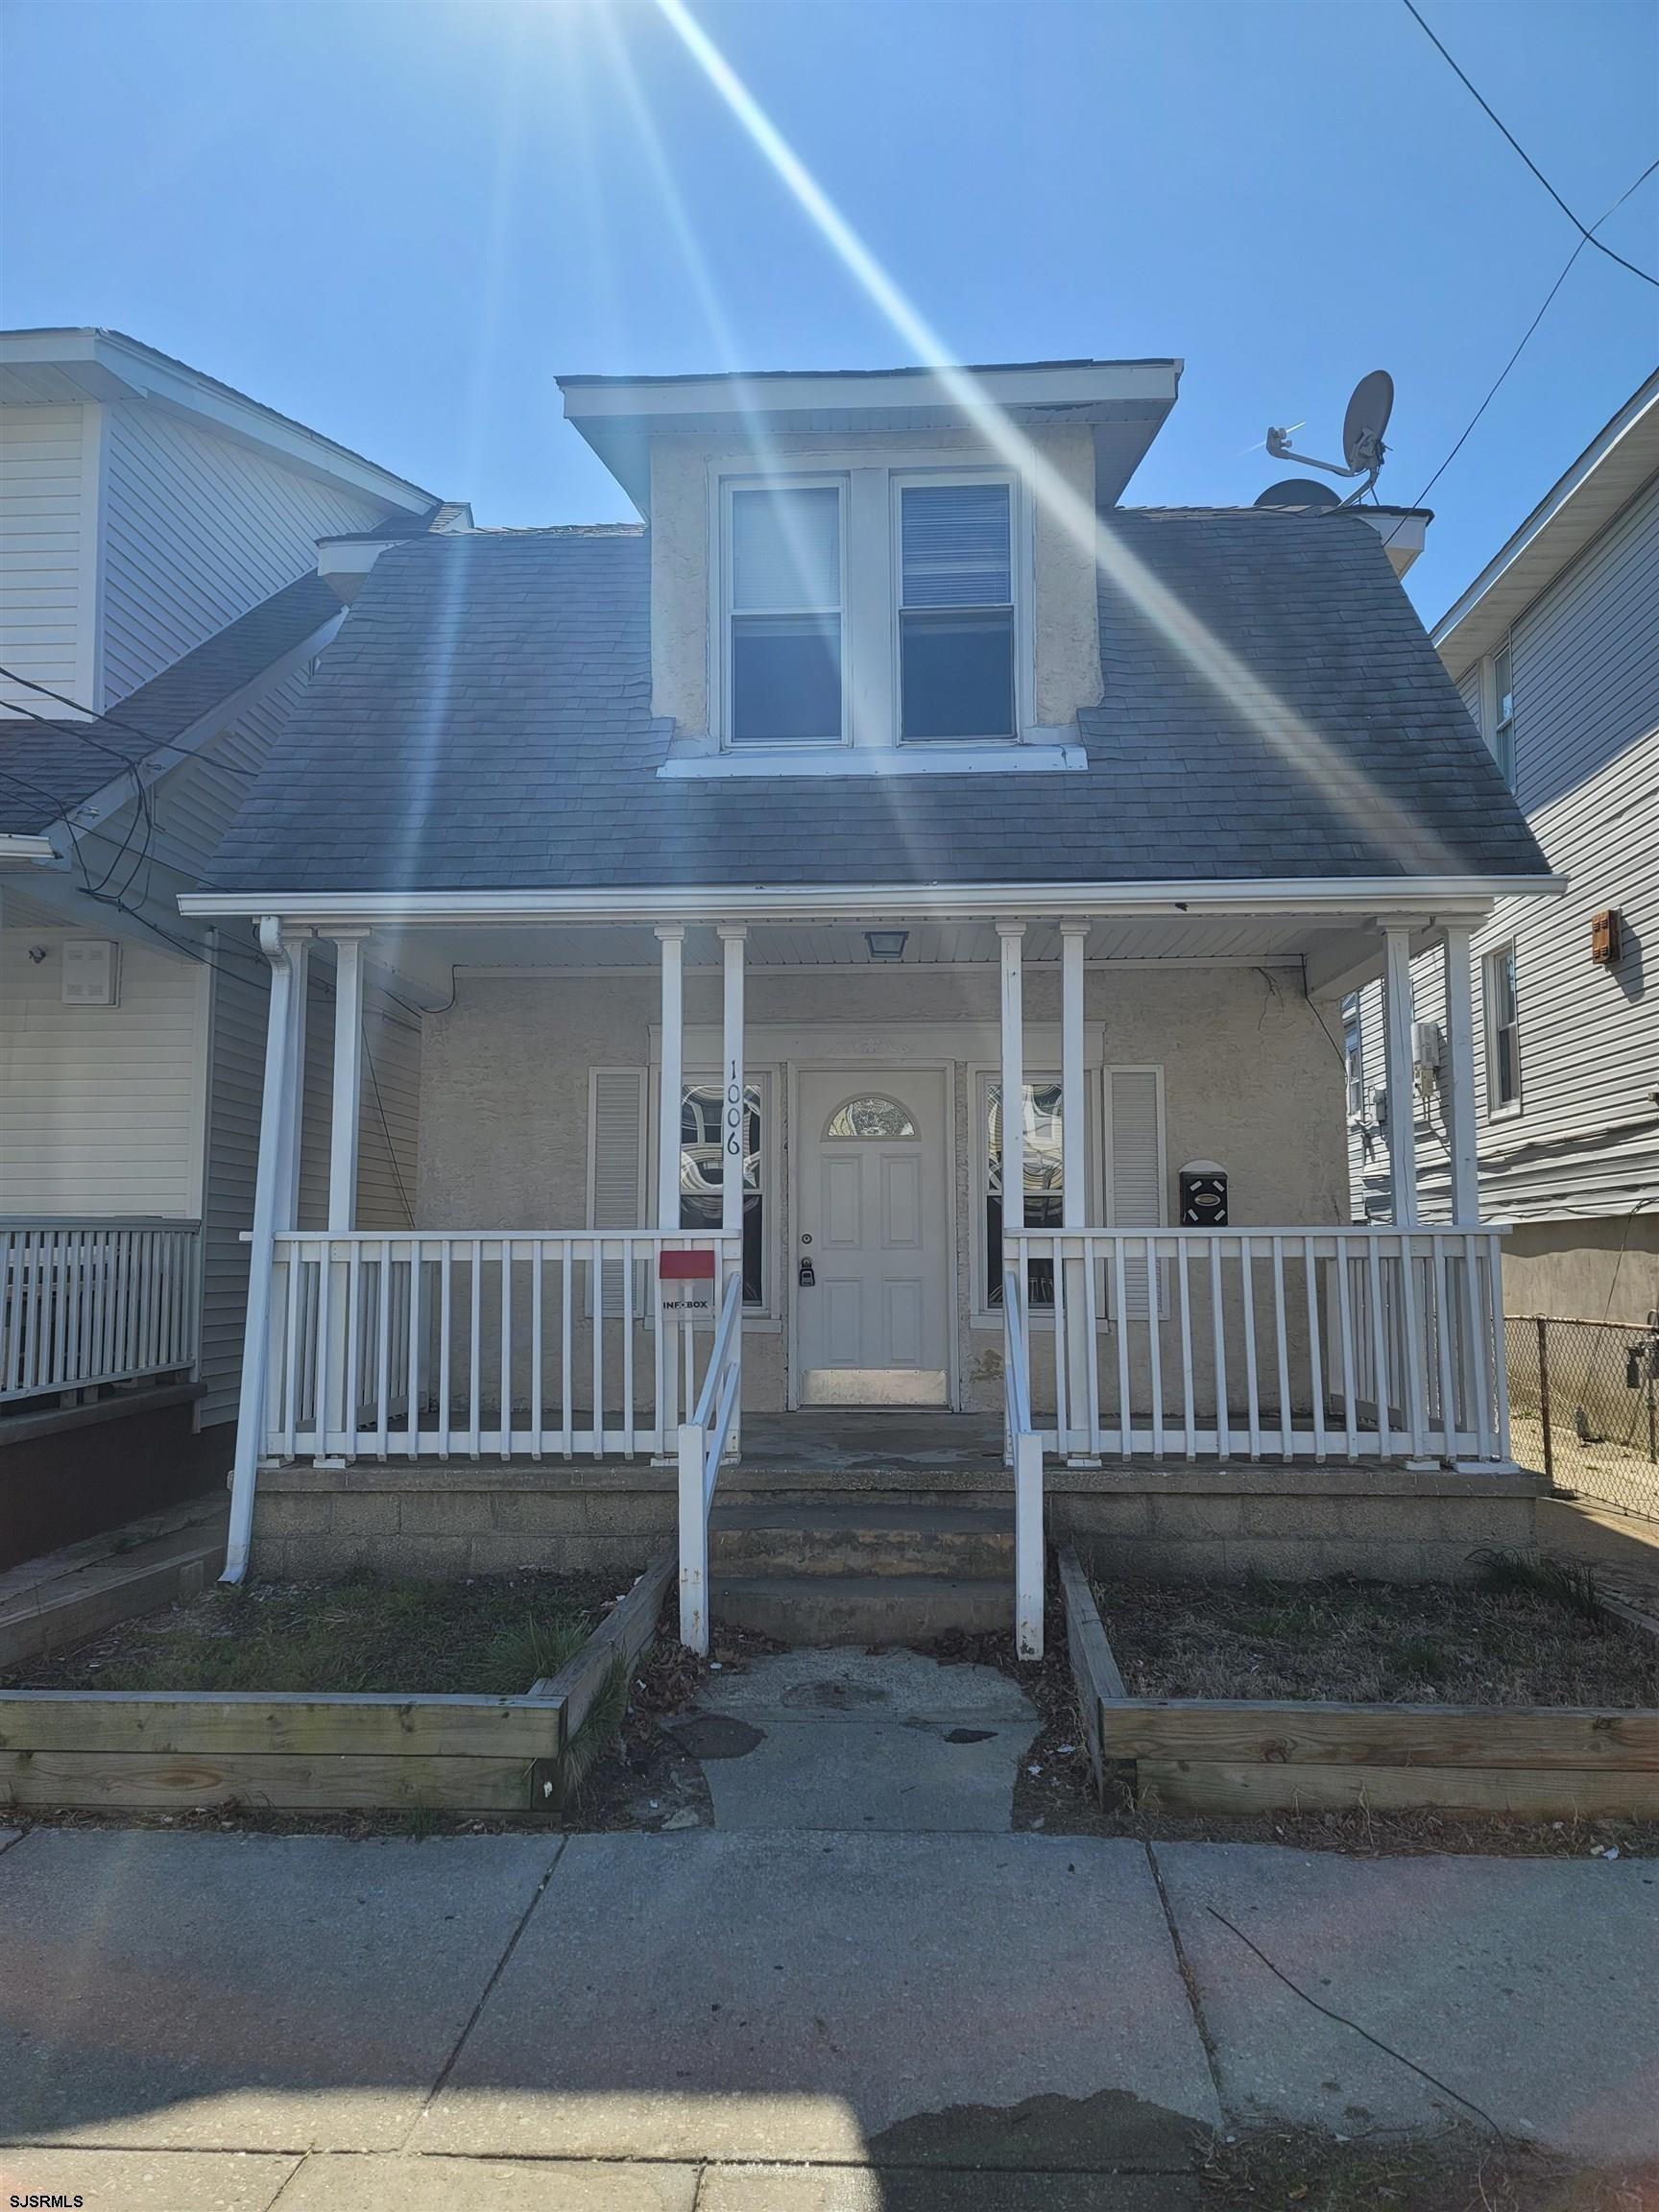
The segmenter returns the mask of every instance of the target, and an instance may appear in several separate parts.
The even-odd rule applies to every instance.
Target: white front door
[[[795,1270],[800,1401],[808,1405],[943,1405],[948,1403],[949,1283],[946,1174],[947,1080],[944,1070],[861,1069],[800,1076]]]

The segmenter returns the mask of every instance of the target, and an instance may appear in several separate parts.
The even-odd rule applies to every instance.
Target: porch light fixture
[[[898,962],[902,959],[909,933],[905,928],[869,930],[864,933],[870,959],[874,962]]]

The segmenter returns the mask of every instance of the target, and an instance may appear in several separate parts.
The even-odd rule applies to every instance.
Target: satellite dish
[[[1309,478],[1286,478],[1267,488],[1254,501],[1255,507],[1267,509],[1326,510],[1338,504],[1337,493],[1327,485]]]
[[[1393,380],[1387,372],[1375,371],[1362,377],[1350,399],[1344,419],[1343,448],[1349,470],[1356,474],[1380,469],[1385,452],[1383,438],[1392,410],[1394,392]]]
[[[1266,449],[1274,459],[1293,459],[1332,475],[1367,479],[1342,505],[1352,504],[1374,487],[1387,452],[1383,436],[1390,417],[1394,394],[1393,380],[1386,372],[1374,371],[1359,380],[1348,403],[1343,429],[1344,464],[1336,464],[1292,448],[1289,430],[1270,426],[1265,437]],[[1256,504],[1261,505],[1305,504],[1301,498],[1291,502],[1284,498],[1285,485],[1273,486]],[[1321,504],[1334,504],[1330,498]]]

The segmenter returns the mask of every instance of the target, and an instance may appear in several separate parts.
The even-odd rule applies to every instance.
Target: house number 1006
[[[738,1070],[734,1063],[729,1074],[725,1112],[726,1131],[725,1150],[731,1155],[740,1155],[742,1148],[743,1095]]]

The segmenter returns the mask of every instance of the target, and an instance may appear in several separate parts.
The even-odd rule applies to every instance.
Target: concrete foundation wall
[[[1238,1465],[1205,1471],[1050,1469],[1046,1488],[1049,1537],[1073,1542],[1091,1565],[1109,1575],[1238,1577],[1254,1573],[1293,1579],[1346,1574],[1405,1581],[1457,1579],[1471,1573],[1470,1554],[1484,1547],[1530,1548],[1539,1478]],[[363,1570],[444,1578],[526,1569],[633,1575],[675,1534],[676,1499],[671,1470],[570,1466],[283,1468],[261,1476],[252,1569],[259,1579],[331,1579]],[[815,1475],[808,1486],[813,1495],[874,1493],[892,1503],[1012,1503],[1007,1479],[999,1470],[931,1474],[920,1491],[914,1473]],[[721,1484],[723,1503],[801,1491],[802,1474],[736,1469]]]
[[[1639,1214],[1629,1217],[1517,1224],[1504,1242],[1503,1278],[1505,1308],[1510,1314],[1646,1326],[1649,1313],[1659,1309],[1659,1217]]]
[[[583,1228],[588,1220],[589,1077],[591,1068],[648,1068],[659,989],[651,975],[491,975],[460,972],[452,1007],[425,1019],[421,1064],[418,1224],[428,1229]],[[1165,1220],[1174,1219],[1176,1172],[1188,1158],[1218,1159],[1230,1171],[1235,1224],[1325,1225],[1346,1218],[1346,1176],[1341,1060],[1289,969],[1126,969],[1088,974],[1085,1019],[1103,1027],[1106,1064],[1163,1067],[1166,1118]],[[752,1069],[772,1067],[767,1217],[769,1312],[746,1324],[744,1404],[753,1410],[780,1409],[787,1401],[784,1257],[791,1253],[787,1068],[766,1060],[765,1025],[825,1025],[812,1057],[831,1061],[841,1053],[877,1078],[884,1058],[902,1061],[914,1024],[962,1024],[963,1041],[950,1072],[954,1115],[958,1402],[967,1409],[995,1410],[1001,1402],[1001,1320],[984,1309],[977,1071],[994,1061],[998,982],[992,967],[752,970],[747,983]],[[1035,962],[1025,975],[1027,1031],[1059,1022],[1058,974]],[[719,1022],[719,977],[694,971],[685,984],[688,1025]],[[1051,1336],[1035,1329],[1032,1378],[1039,1406],[1052,1403]],[[1295,1398],[1307,1398],[1299,1285],[1289,1284]],[[1087,1143],[1096,1193],[1104,1146],[1098,1086],[1094,1085]],[[1162,1334],[1170,1403],[1180,1371],[1178,1324],[1172,1314]],[[1116,1349],[1102,1334],[1102,1389],[1109,1405],[1116,1387]],[[637,1365],[641,1393],[651,1371],[641,1332]],[[1144,1358],[1143,1331],[1137,1326],[1136,1371]],[[648,1150],[644,1191],[654,1189],[653,1154]],[[1027,1046],[1032,1072],[1048,1070]],[[578,1322],[578,1361],[589,1323]]]

